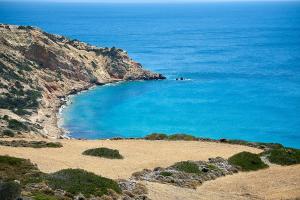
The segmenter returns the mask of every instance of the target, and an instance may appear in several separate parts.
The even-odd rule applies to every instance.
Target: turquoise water
[[[49,32],[66,35],[98,46],[116,46],[127,50],[131,56],[147,68],[164,74],[169,79],[162,81],[130,82],[98,87],[74,97],[73,103],[63,111],[64,127],[70,131],[72,136],[85,138],[138,137],[154,132],[175,133],[187,133],[202,137],[243,139],[252,141],[279,142],[291,147],[300,147],[300,3],[213,3],[161,5],[140,5],[136,4],[124,5],[102,4],[25,3],[0,3],[0,22],[39,26]],[[184,81],[174,81],[179,76],[188,78]]]

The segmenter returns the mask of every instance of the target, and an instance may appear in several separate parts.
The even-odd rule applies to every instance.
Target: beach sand
[[[0,154],[26,158],[37,164],[40,170],[46,172],[54,172],[61,169],[70,168],[81,168],[103,176],[115,179],[120,178],[129,178],[133,172],[136,172],[146,168],[151,169],[158,166],[165,167],[169,166],[179,161],[188,160],[206,160],[211,157],[220,156],[226,158],[236,153],[243,151],[249,151],[255,153],[261,152],[261,150],[245,146],[211,142],[195,141],[157,141],[135,140],[57,140],[63,144],[63,148],[45,148],[41,149],[8,147],[0,146]],[[206,182],[195,190],[177,187],[164,184],[145,182],[145,184],[149,190],[150,198],[154,200],[211,199],[291,199],[296,197],[300,197],[300,165],[297,165],[285,167],[273,165],[271,168],[254,172],[244,172],[219,178],[215,180]],[[116,149],[124,156],[124,160],[113,160],[81,155],[84,150],[96,147],[106,147]]]

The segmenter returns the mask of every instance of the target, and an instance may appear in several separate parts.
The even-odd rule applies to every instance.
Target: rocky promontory
[[[124,50],[113,47],[111,48],[104,48],[93,46],[77,40],[72,40],[62,36],[47,33],[37,28],[29,26],[21,26],[0,24],[0,89],[1,93],[0,98],[0,135],[5,136],[28,136],[33,137],[37,136],[54,137],[61,135],[62,131],[57,126],[57,112],[63,101],[66,96],[89,88],[95,85],[100,85],[108,83],[126,80],[149,80],[166,79],[160,74],[151,72],[142,68],[141,64],[132,60]]]

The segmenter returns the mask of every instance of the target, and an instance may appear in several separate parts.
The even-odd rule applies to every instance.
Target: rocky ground
[[[208,162],[204,161],[184,161],[176,163],[170,167],[164,168],[159,167],[152,170],[146,169],[142,171],[134,173],[132,178],[138,180],[156,182],[174,185],[180,187],[184,187],[188,188],[195,189],[205,181],[213,180],[219,177],[227,175],[231,175],[238,172],[238,168],[229,164],[227,160],[220,157],[210,158],[209,157]],[[194,167],[194,172],[193,170],[192,167]]]
[[[0,98],[0,132],[2,136],[11,136],[18,135],[34,137],[36,136],[57,137],[62,134],[62,130],[57,127],[57,113],[60,106],[64,103],[64,99],[67,95],[76,93],[96,85],[125,80],[142,80],[165,79],[161,74],[153,73],[142,68],[141,64],[132,60],[124,50],[113,47],[111,48],[101,48],[93,46],[77,40],[72,40],[63,36],[55,35],[44,32],[40,29],[28,26],[20,26],[0,24],[0,89],[1,93]]]

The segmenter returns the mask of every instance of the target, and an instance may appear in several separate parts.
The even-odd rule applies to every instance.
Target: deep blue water
[[[64,127],[68,129],[73,137],[96,138],[106,138],[119,136],[128,137],[138,137],[153,132],[176,133],[187,133],[202,137],[243,139],[252,141],[279,142],[289,146],[300,147],[300,3],[214,3],[159,5],[143,5],[133,4],[127,5],[105,4],[22,3],[0,3],[0,22],[17,24],[38,26],[49,32],[66,35],[99,46],[116,46],[127,50],[132,57],[149,69],[162,73],[168,77],[166,81],[130,82],[96,88],[73,98],[73,103],[63,111]],[[186,77],[187,81],[177,81],[173,79],[180,76]]]

